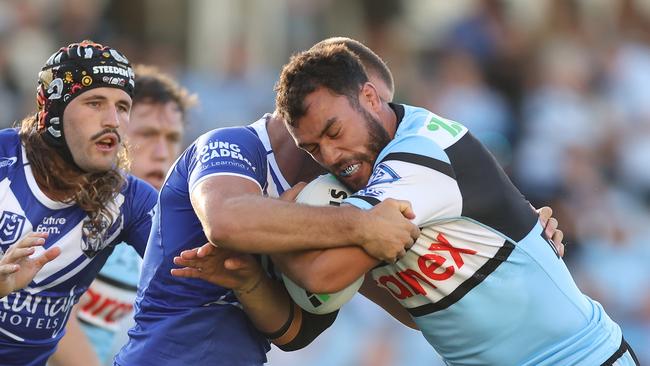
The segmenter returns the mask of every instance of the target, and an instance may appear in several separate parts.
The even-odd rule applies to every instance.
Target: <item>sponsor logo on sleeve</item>
[[[206,165],[216,160],[220,160],[240,162],[244,163],[246,167],[255,171],[256,169],[254,165],[241,153],[241,149],[238,144],[232,143],[225,141],[210,141],[202,146],[199,152],[199,160],[201,164]]]
[[[464,136],[467,131],[467,128],[461,124],[452,120],[446,119],[431,113],[424,123],[422,130],[434,138],[435,141],[444,149],[450,146]]]
[[[10,166],[14,165],[17,161],[17,157],[4,157],[0,158],[0,168],[10,167]]]

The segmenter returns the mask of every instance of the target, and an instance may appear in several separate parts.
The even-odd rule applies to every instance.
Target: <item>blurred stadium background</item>
[[[328,36],[348,36],[363,41],[385,59],[395,75],[397,90],[395,101],[427,107],[439,114],[466,124],[493,152],[525,195],[536,205],[552,205],[565,233],[566,259],[582,290],[603,303],[612,317],[622,325],[628,342],[634,347],[643,365],[650,362],[650,0],[251,0],[0,0],[0,127],[7,127],[35,109],[34,95],[36,76],[45,59],[62,45],[88,38],[122,50],[133,62],[154,64],[176,76],[187,88],[199,95],[202,104],[191,113],[187,142],[210,128],[248,123],[273,110],[274,99],[273,86],[280,69],[292,52],[299,51]],[[306,350],[284,355],[275,348],[269,355],[270,365],[396,366],[442,364],[418,333],[404,328],[362,299],[354,299],[342,312],[336,324]]]

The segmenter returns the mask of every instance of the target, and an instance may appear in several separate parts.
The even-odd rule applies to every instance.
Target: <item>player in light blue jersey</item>
[[[38,114],[23,120],[20,129],[7,129],[0,131],[0,158],[8,163],[0,165],[0,254],[8,255],[10,246],[35,233],[45,233],[46,239],[36,253],[61,253],[37,271],[23,289],[12,292],[0,299],[0,365],[43,366],[61,338],[72,308],[97,274],[117,243],[127,242],[143,255],[155,204],[155,190],[147,184],[125,173],[126,157],[120,142],[124,127],[128,122],[134,83],[132,70],[127,59],[115,49],[87,41],[61,48],[49,58],[39,75],[37,92]]]
[[[274,286],[265,280],[260,283],[261,270],[249,257],[238,254],[234,254],[208,244],[201,248],[213,253],[196,260],[198,250],[184,251],[189,257],[175,258],[177,264],[186,265],[192,268],[172,269],[174,275],[204,279],[219,286],[230,288],[255,289],[245,294],[240,291],[235,291],[244,309],[256,324],[267,313],[271,305],[264,295]],[[310,180],[321,172],[313,160],[295,146],[282,121],[275,114],[251,125],[267,151],[268,161],[267,179],[270,196],[281,187],[282,191],[298,179]],[[367,69],[369,76],[378,87],[382,99],[391,101],[393,92],[393,83],[390,71],[379,57],[361,43],[347,38],[332,38],[319,43],[315,47],[331,44],[343,44],[359,55]],[[412,321],[406,311],[397,304],[391,308],[389,303],[392,298],[384,291],[365,292],[363,287],[362,292],[383,306],[394,310],[390,313],[410,325]],[[295,349],[305,344],[328,324],[319,323],[309,334],[303,327],[300,332],[308,334],[299,335],[292,342],[287,336],[275,340],[275,344],[281,344],[283,349]],[[200,351],[190,356],[180,355],[175,358],[169,357],[169,362],[204,362],[218,364],[224,363],[233,364],[233,358],[219,360],[218,351],[198,358],[207,351]],[[156,334],[150,333],[140,341],[134,341],[135,345],[146,339],[158,349],[166,349],[166,342],[176,342],[172,336],[162,340]],[[191,324],[196,333],[202,334],[209,332],[202,327],[209,329],[213,323],[192,324],[201,322],[198,316],[190,320],[186,320],[184,324]],[[200,342],[212,344],[217,350],[232,342],[224,339],[219,332],[211,332],[219,337],[213,340],[201,338]],[[177,348],[179,355],[184,350],[189,351],[191,346],[198,342],[187,341],[184,348]],[[143,362],[147,362],[128,355],[125,364]],[[283,328],[298,328],[298,323],[290,319]],[[234,215],[228,219],[246,220],[248,218]],[[312,317],[308,313],[294,312],[299,316]],[[231,326],[246,327],[244,323],[235,323]],[[154,274],[150,283],[159,281]],[[283,226],[292,224],[283,222],[276,225]],[[157,297],[166,296],[161,290]],[[248,351],[242,346],[241,352]],[[135,351],[123,351],[127,354]],[[218,307],[211,311],[219,311]],[[154,321],[147,326],[152,327]],[[284,334],[292,334],[289,330]],[[208,346],[200,349],[210,349]],[[144,354],[142,348],[139,353]],[[171,297],[171,293],[166,294]]]
[[[382,263],[354,247],[333,249],[295,255],[284,264],[294,278],[303,280],[315,292],[329,292],[341,289],[367,271],[371,271],[373,278],[408,310],[428,341],[450,365],[633,365],[638,364],[618,325],[610,319],[600,305],[580,292],[553,245],[546,238],[534,212],[490,154],[461,124],[439,117],[424,109],[382,101],[357,57],[344,47],[332,46],[297,54],[283,69],[278,86],[277,106],[297,144],[357,193],[346,200],[350,204],[367,210],[389,198],[410,200],[422,234],[403,258],[392,264]]]

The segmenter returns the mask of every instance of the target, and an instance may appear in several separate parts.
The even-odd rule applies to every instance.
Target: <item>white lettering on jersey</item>
[[[11,166],[17,162],[17,157],[13,156],[15,157],[4,157],[0,158],[0,168],[10,167]]]
[[[7,328],[19,328],[51,331],[51,338],[55,338],[65,326],[66,321],[76,301],[74,294],[75,285],[70,291],[68,296],[55,298],[15,292],[5,297],[0,299],[0,332],[17,341],[24,342],[23,338],[7,330]]]
[[[241,150],[238,144],[231,143],[223,141],[209,141],[208,144],[204,145],[199,152],[200,158],[199,157],[200,162],[204,164],[211,160],[215,158],[224,158],[228,157],[239,160],[244,162],[255,170],[252,163],[245,157],[241,154]]]
[[[61,234],[61,226],[65,225],[67,218],[50,216],[46,216],[36,228],[35,232],[46,232],[50,234]]]

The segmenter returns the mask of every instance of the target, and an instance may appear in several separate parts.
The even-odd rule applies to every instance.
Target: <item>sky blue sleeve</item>
[[[419,224],[441,217],[453,217],[459,215],[462,208],[462,198],[455,177],[455,173],[444,150],[427,138],[415,135],[410,135],[394,141],[383,150],[378,159],[368,183],[365,188],[348,197],[344,202],[363,209],[369,209],[388,198],[404,200],[409,201],[416,216],[414,223]]]

